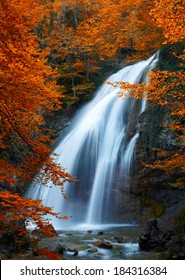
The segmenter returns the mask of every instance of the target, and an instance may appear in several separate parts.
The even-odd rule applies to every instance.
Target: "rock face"
[[[160,160],[157,154],[157,149],[172,152],[179,151],[181,147],[177,139],[178,136],[176,132],[169,129],[167,124],[175,120],[165,106],[161,106],[157,104],[150,104],[149,101],[146,110],[137,118],[136,130],[139,132],[139,137],[136,144],[134,161],[132,170],[130,186],[130,194],[136,198],[136,203],[133,204],[135,211],[137,220],[143,223],[152,218],[160,218],[160,221],[162,228],[171,229],[173,228],[174,219],[182,210],[184,206],[185,196],[185,177],[181,170],[177,170],[172,174],[165,173],[165,171],[149,168],[143,164],[148,164],[152,165],[156,160]],[[158,67],[160,70],[175,71],[179,70],[178,60],[174,53],[178,53],[181,46],[177,46],[166,46],[161,50],[159,60]]]
[[[20,236],[16,234],[11,232],[9,232],[2,234],[0,237],[0,248],[1,256],[0,254],[1,259],[4,259],[9,258],[13,255],[18,252],[23,252],[27,251],[30,246],[30,237],[27,235]]]
[[[87,250],[89,251],[87,252],[92,253],[96,253],[98,251],[97,248],[94,247]]]
[[[164,238],[162,230],[158,227],[158,221],[156,220],[152,220],[147,222],[144,232],[140,235],[139,240],[139,247],[140,249],[145,251],[149,251],[153,249],[157,249],[161,250],[163,249],[165,245]]]
[[[161,220],[164,224],[168,224],[170,229],[173,218],[180,210],[183,206],[185,199],[185,187],[184,175],[179,170],[174,172],[172,176],[164,171],[155,169],[147,168],[143,163],[147,164],[147,163],[151,164],[158,160],[156,149],[175,151],[179,149],[174,133],[161,125],[169,121],[169,113],[166,109],[162,108],[158,105],[149,106],[139,118],[138,129],[140,135],[136,145],[135,154],[130,187],[130,192],[138,199],[139,205],[139,221],[144,222],[149,219],[163,217]]]
[[[52,248],[51,249],[52,252],[62,255],[67,249],[66,246],[59,244],[58,244]]]
[[[146,225],[144,231],[139,237],[139,241],[138,242],[140,250],[145,251],[150,251],[155,250],[153,251],[161,252],[161,254],[160,258],[163,259],[173,259],[180,260],[185,259],[185,235],[174,230],[175,231],[167,231],[161,230],[158,226],[158,221],[156,220],[151,220],[146,223]]]
[[[119,215],[129,221],[135,220],[142,224],[146,224],[143,232],[139,238],[139,246],[141,250],[148,251],[153,251],[163,252],[161,258],[168,259],[181,259],[185,258],[185,194],[185,176],[180,170],[176,170],[173,174],[168,174],[161,170],[153,169],[147,167],[143,163],[152,165],[158,159],[157,150],[155,148],[168,151],[179,151],[180,145],[177,140],[177,134],[168,128],[167,124],[172,121],[169,111],[164,107],[155,104],[151,105],[149,101],[146,109],[136,120],[135,116],[136,125],[135,129],[140,133],[136,143],[134,159],[131,173],[131,177],[129,191],[125,196],[124,191],[120,191],[117,195],[118,205],[127,205],[126,210],[120,207]],[[175,51],[172,46],[166,46],[161,52],[159,62],[159,70],[166,70],[175,71],[178,69],[177,60],[173,54]],[[130,131],[131,136],[134,131]]]
[[[164,259],[181,260],[185,260],[185,236],[183,235],[173,235],[171,239],[167,244],[167,249],[165,253],[164,252],[163,257]]]

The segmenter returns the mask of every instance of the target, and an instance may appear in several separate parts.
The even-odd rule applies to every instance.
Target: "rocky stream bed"
[[[63,249],[62,255],[64,259],[95,260],[107,260],[130,259],[158,259],[158,253],[154,252],[144,252],[139,249],[138,240],[138,236],[141,230],[140,226],[125,226],[123,227],[114,227],[104,230],[73,231],[59,232],[58,236],[54,238],[45,238],[40,241],[39,244],[40,247],[46,247],[52,251],[59,252]]]
[[[55,231],[53,227],[54,237],[46,237],[39,230],[35,230],[34,235],[35,236],[24,238],[20,244],[16,243],[14,238],[9,234],[4,234],[1,238],[1,251],[0,255],[1,259],[32,260],[46,260],[50,259],[73,260],[152,260],[169,259],[180,260],[185,259],[185,237],[183,233],[184,232],[168,231],[161,230],[158,225],[158,221],[154,219],[147,222],[145,227],[133,224],[111,225],[103,225],[90,228],[84,228],[84,225],[66,230],[61,230]]]
[[[109,260],[132,259],[159,259],[159,254],[155,252],[147,252],[139,250],[138,237],[141,232],[141,227],[134,225],[121,225],[119,226],[112,226],[104,228],[100,227],[100,228],[84,230],[82,229],[73,230],[57,231],[57,236],[53,237],[47,237],[39,236],[39,233],[35,239],[39,241],[33,245],[23,252],[17,253],[4,251],[4,257],[2,254],[2,259],[47,259],[46,256],[42,256],[38,254],[38,248],[40,250],[45,249],[53,253],[60,255],[62,260]]]

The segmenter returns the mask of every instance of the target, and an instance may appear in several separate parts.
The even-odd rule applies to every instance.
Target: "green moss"
[[[148,197],[143,197],[141,200],[141,202],[142,206],[150,209],[150,216],[155,218],[159,218],[160,217],[164,214],[165,210],[165,206],[159,202],[155,200]]]

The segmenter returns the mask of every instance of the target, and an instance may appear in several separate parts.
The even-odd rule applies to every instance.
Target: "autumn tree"
[[[159,42],[162,35],[159,29],[148,13],[154,6],[153,1],[124,1],[117,1],[81,0],[79,1],[71,0],[69,1],[60,1],[60,5],[44,18],[40,23],[37,29],[41,45],[47,48],[50,53],[49,58],[49,63],[58,67],[59,75],[58,84],[64,86],[62,89],[64,95],[63,102],[70,106],[75,103],[90,97],[93,94],[94,84],[97,80],[97,75],[100,75],[103,68],[106,67],[108,73],[111,64],[121,62],[122,53],[129,51],[130,54],[135,54],[134,59],[136,59],[136,54],[145,55],[158,48],[160,44]],[[150,41],[148,38],[150,33]]]
[[[185,34],[185,1],[172,0],[174,1],[164,0],[166,1],[154,1],[154,7],[150,10],[150,15],[153,19],[158,27],[163,31],[163,38],[161,46],[173,44],[171,54],[171,59],[173,56],[173,61],[176,61],[176,65],[168,69],[158,69],[151,73],[149,73],[149,82],[139,85],[130,85],[127,83],[121,83],[122,90],[133,90],[130,94],[138,98],[143,98],[143,93],[145,93],[145,97],[153,104],[158,104],[166,108],[171,116],[168,119],[168,123],[164,124],[170,129],[171,129],[176,136],[176,142],[179,149],[174,151],[156,149],[158,157],[154,164],[147,167],[164,170],[168,172],[173,172],[177,170],[181,172],[185,172],[185,152],[184,154],[185,146],[184,142],[185,132],[185,127],[184,123],[185,117],[185,82],[184,68],[185,54],[184,50],[185,42],[184,44]],[[120,95],[124,97],[124,93]]]
[[[92,13],[92,6],[91,1],[86,0],[76,1],[70,1],[62,1],[60,9],[54,11],[52,15],[53,23],[53,28],[51,33],[49,28],[48,30],[49,23],[51,20],[51,15],[47,18],[43,24],[44,36],[43,36],[45,43],[47,40],[47,47],[50,53],[49,58],[50,64],[57,66],[59,74],[58,84],[64,86],[62,90],[64,97],[63,99],[64,105],[70,106],[77,102],[91,97],[94,89],[94,85],[91,76],[99,70],[98,60],[98,56],[89,45],[82,44],[78,45],[79,41],[77,31],[80,24],[82,22]],[[80,36],[81,39],[82,34]]]
[[[90,45],[99,56],[103,59],[107,57],[113,57],[119,53],[123,49],[128,49],[137,52],[146,54],[157,49],[160,45],[162,35],[160,29],[151,18],[149,14],[150,10],[154,7],[153,1],[146,1],[142,0],[134,1],[115,1],[117,0],[109,1],[93,1],[93,13],[79,25],[78,32],[78,46],[81,40],[82,45]]]
[[[166,0],[162,1],[156,0],[158,1],[154,1],[155,7],[151,10],[150,15],[153,16],[156,21],[157,25],[162,29],[164,36],[166,39],[166,43],[173,43],[178,42],[184,39],[185,30],[185,1],[183,0],[171,0],[173,1]]]
[[[13,193],[16,191],[20,192],[20,186],[24,184],[27,180],[33,180],[36,173],[44,171],[45,176],[41,177],[45,184],[51,180],[56,185],[62,187],[65,181],[71,181],[71,176],[59,165],[55,164],[53,160],[52,151],[49,147],[50,137],[49,138],[50,131],[46,131],[44,124],[44,114],[49,111],[60,109],[59,99],[63,96],[57,90],[54,77],[57,73],[48,66],[46,58],[47,53],[39,48],[38,41],[34,31],[40,21],[49,13],[53,5],[52,1],[30,1],[2,0],[0,3],[0,31],[1,35],[0,48],[0,120],[1,124],[0,133],[0,146],[1,150],[0,169],[0,180],[1,186],[0,199],[2,204],[1,215],[4,221],[18,220],[19,214],[16,209],[23,209],[20,215],[20,219],[29,217],[40,223],[37,213],[46,213],[50,210],[43,208],[38,209],[35,202],[30,200],[21,198]]]
[[[177,134],[176,140],[179,147],[178,151],[159,151],[158,155],[160,159],[155,162],[155,167],[164,170],[174,172],[174,170],[180,170],[185,173],[185,144],[184,140],[185,134],[185,127],[184,123],[185,117],[185,78],[184,71],[185,53],[184,49],[185,45],[184,41],[185,37],[185,0],[180,1],[176,0],[170,1],[167,0],[163,1],[155,1],[155,8],[151,11],[151,15],[153,15],[157,23],[162,29],[166,40],[164,44],[177,44],[177,52],[172,54],[178,59],[178,65],[177,69],[169,71],[158,71],[150,75],[151,84],[149,87],[149,98],[153,101],[167,107],[171,115],[168,125],[169,128]]]

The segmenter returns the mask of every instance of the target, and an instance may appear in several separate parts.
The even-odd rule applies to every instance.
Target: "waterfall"
[[[138,116],[145,110],[146,104],[146,100],[137,100],[133,98],[120,99],[117,94],[120,90],[119,86],[115,88],[108,84],[103,84],[89,103],[83,107],[74,119],[68,133],[55,149],[56,157],[55,161],[60,164],[79,180],[74,183],[66,183],[64,187],[69,200],[64,199],[59,188],[54,186],[50,188],[39,184],[31,185],[26,196],[36,199],[42,199],[44,204],[53,208],[54,212],[61,212],[62,215],[67,215],[72,216],[67,222],[51,218],[55,228],[67,227],[69,225],[76,225],[82,223],[91,224],[114,223],[116,212],[114,208],[115,204],[115,193],[121,188],[128,188],[130,174],[135,145],[140,134],[136,130],[136,124]],[[149,69],[155,67],[159,56],[156,54],[147,60],[126,67],[109,77],[107,80],[112,83],[119,82],[128,82],[132,84],[147,81],[147,74]]]

